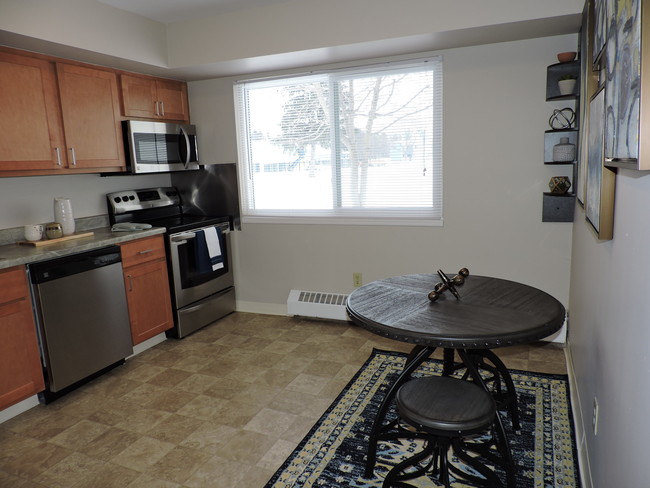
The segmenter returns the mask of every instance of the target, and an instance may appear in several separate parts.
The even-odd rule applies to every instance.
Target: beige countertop
[[[93,232],[95,235],[42,246],[23,245],[15,243],[0,246],[0,269],[43,261],[112,245],[154,235],[163,234],[166,228],[156,227],[146,230],[129,232],[112,232],[108,226],[81,231],[78,233]]]

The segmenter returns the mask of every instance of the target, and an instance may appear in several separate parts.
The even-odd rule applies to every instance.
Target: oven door
[[[198,271],[195,241],[195,232],[210,226],[168,235],[172,272],[173,290],[175,298],[176,307],[181,308],[228,288],[234,285],[230,252],[230,232],[228,223],[219,225],[221,232],[221,252],[223,256],[223,268],[208,272],[202,272]]]

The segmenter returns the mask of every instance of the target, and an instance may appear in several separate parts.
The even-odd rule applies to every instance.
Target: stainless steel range
[[[230,247],[230,234],[233,224],[232,216],[209,216],[184,213],[180,194],[174,186],[115,192],[106,194],[110,223],[146,223],[167,229],[165,235],[169,275],[175,324],[174,328],[167,332],[169,336],[181,338],[219,319],[235,310],[235,294]]]

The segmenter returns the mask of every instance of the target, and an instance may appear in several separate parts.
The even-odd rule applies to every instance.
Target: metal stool
[[[450,488],[449,472],[461,480],[487,487],[515,487],[514,467],[507,439],[493,399],[485,390],[471,382],[448,377],[432,376],[412,380],[402,386],[395,397],[400,422],[399,431],[382,439],[415,438],[423,439],[425,443],[423,450],[393,467],[386,476],[382,488],[401,487],[414,487],[404,481],[420,477],[431,471],[445,487]],[[448,461],[448,452],[450,448],[458,459],[473,469],[475,473],[460,469]],[[487,466],[486,462],[501,467],[507,475],[505,484],[491,467]],[[488,433],[480,438],[474,434]]]

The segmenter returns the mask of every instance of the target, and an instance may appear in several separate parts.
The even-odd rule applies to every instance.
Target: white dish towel
[[[204,229],[205,238],[213,272],[224,267],[220,241],[220,229],[214,227]]]

